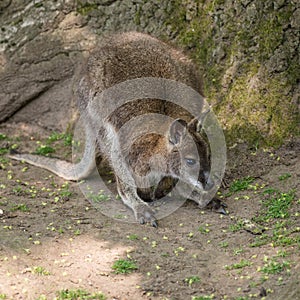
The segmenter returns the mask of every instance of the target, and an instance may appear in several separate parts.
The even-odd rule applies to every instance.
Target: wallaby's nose
[[[204,170],[204,176],[205,180],[204,189],[206,190],[210,190],[215,185],[213,179],[211,177],[209,172],[205,172]]]
[[[209,190],[214,187],[214,183],[210,180],[211,181],[206,182],[204,189],[207,190]]]

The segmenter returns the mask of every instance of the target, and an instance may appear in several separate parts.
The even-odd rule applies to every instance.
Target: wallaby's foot
[[[150,223],[153,227],[157,228],[158,226],[156,218],[155,218],[153,210],[146,204],[145,205],[141,204],[136,208],[136,218],[140,224]]]
[[[137,191],[133,185],[129,185],[123,182],[120,178],[116,176],[117,186],[118,192],[122,199],[124,204],[131,208],[134,213],[135,216],[137,221],[141,224],[149,223],[154,227],[158,227],[157,222],[156,220],[154,211],[150,208],[148,204],[146,203],[138,196]]]
[[[219,199],[218,198],[214,198],[208,203],[209,204],[205,207],[212,210],[218,213],[225,215],[227,215],[227,210],[226,212],[227,205]]]

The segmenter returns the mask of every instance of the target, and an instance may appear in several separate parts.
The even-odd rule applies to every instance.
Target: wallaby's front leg
[[[133,176],[132,171],[126,160],[121,147],[119,137],[114,128],[111,124],[107,123],[104,129],[103,139],[101,144],[102,152],[109,154],[109,160],[115,174],[117,183],[118,192],[121,197],[124,204],[131,208],[134,213],[135,217],[138,222],[142,224],[146,223],[150,223],[152,226],[157,227],[157,223],[153,211],[146,202],[145,202],[138,196],[137,191],[138,186]]]
[[[135,186],[130,185],[123,182],[120,178],[116,177],[117,183],[118,192],[122,199],[123,203],[133,210],[136,219],[140,224],[149,223],[154,227],[158,227],[156,219],[154,215],[154,211],[150,208],[148,204],[141,199],[137,194],[137,190]]]

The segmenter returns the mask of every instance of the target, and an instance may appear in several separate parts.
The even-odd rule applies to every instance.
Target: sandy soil
[[[0,186],[0,299],[59,299],[59,290],[84,290],[92,294],[101,291],[109,299],[233,299],[237,300],[256,299],[300,299],[300,141],[294,141],[277,150],[249,149],[244,145],[238,145],[228,150],[228,170],[226,176],[228,187],[221,190],[220,195],[228,206],[229,215],[223,216],[207,210],[201,211],[193,202],[187,202],[171,215],[160,220],[158,228],[118,221],[105,216],[85,199],[76,183],[68,183],[45,170],[6,158],[6,149],[17,147],[21,151],[35,151],[38,141],[44,141],[51,133],[23,124],[1,126]],[[134,261],[139,268],[130,274],[115,274],[112,265],[120,258]],[[274,217],[275,204],[270,202],[276,195],[270,188],[280,191],[281,198],[277,204],[288,202],[283,194],[292,195],[292,200],[284,212]],[[54,155],[68,158],[71,150],[59,141],[51,145],[57,150]],[[234,191],[234,179],[244,180],[248,175],[252,178],[245,188]]]

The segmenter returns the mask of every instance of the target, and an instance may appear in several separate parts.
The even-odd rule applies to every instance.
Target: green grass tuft
[[[205,295],[201,296],[194,296],[193,295],[192,300],[209,300],[214,299],[214,295],[209,296]]]
[[[52,147],[45,145],[40,145],[40,146],[36,148],[35,154],[46,156],[48,156],[50,154],[55,152],[55,149]]]
[[[6,140],[7,138],[8,137],[4,134],[0,133],[0,140]]]
[[[26,204],[18,204],[14,205],[11,209],[11,211],[16,211],[18,210],[24,212],[29,212],[30,210]]]
[[[238,263],[230,265],[226,265],[225,268],[226,270],[241,269],[248,266],[251,266],[252,264],[249,260],[241,259],[242,260]]]
[[[265,196],[266,194],[267,198],[263,203],[263,204],[266,209],[266,210],[265,214],[266,218],[271,218],[276,219],[281,218],[281,219],[290,217],[289,216],[289,209],[292,203],[295,198],[295,191],[292,190],[287,193],[285,193],[272,189],[273,190],[267,190],[263,191]]]
[[[138,267],[133,261],[125,259],[119,259],[113,264],[112,268],[116,274],[127,274],[132,272],[133,271],[138,269]]]
[[[53,132],[48,138],[47,141],[49,144],[54,142],[63,140],[65,146],[69,146],[73,144],[72,143],[73,138],[72,134],[64,133]]]
[[[274,259],[269,260],[271,261],[267,261],[261,269],[261,272],[269,275],[270,274],[276,274],[280,273],[285,270],[290,268],[290,263],[286,261],[281,262],[283,263],[278,262]]]
[[[139,236],[135,234],[131,234],[127,236],[128,239],[133,241],[134,240],[138,240],[139,238]]]
[[[84,290],[79,289],[77,290],[70,290],[66,289],[66,290],[59,291],[57,294],[57,300],[89,300],[94,299],[101,300],[105,300],[106,298],[104,294],[100,292],[92,294]]]
[[[34,274],[41,275],[45,276],[50,275],[50,272],[45,269],[44,267],[40,266],[36,266],[32,268],[31,267],[31,272]]]
[[[282,181],[287,179],[291,177],[291,174],[287,173],[284,174],[279,176],[279,180],[281,180]]]
[[[200,277],[198,276],[193,275],[195,276],[190,276],[186,278],[185,277],[185,281],[190,287],[195,283],[200,282]]]
[[[231,193],[239,192],[240,191],[247,190],[250,185],[254,180],[254,178],[250,177],[245,177],[245,178],[234,180],[234,181],[231,185],[229,189]]]

